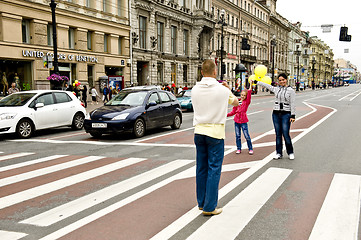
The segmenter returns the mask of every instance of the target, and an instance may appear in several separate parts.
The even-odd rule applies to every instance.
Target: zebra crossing
[[[194,193],[195,171],[195,160],[180,159],[169,162],[160,163],[151,159],[141,158],[128,158],[110,159],[103,156],[79,156],[57,155],[37,157],[36,153],[26,153],[13,154],[1,153],[0,157],[7,165],[0,168],[0,239],[125,239],[168,239],[191,227],[195,219],[205,222],[190,233],[183,235],[184,239],[235,239],[266,206],[275,196],[279,195],[290,185],[295,184],[294,171],[290,169],[271,167],[262,172],[260,176],[242,190],[238,190],[234,197],[224,204],[222,214],[211,218],[203,217],[197,206]],[[321,199],[314,223],[309,231],[309,239],[359,239],[361,189],[361,176],[337,173],[332,175],[326,188],[327,195]],[[222,170],[222,183],[220,187],[219,200],[224,199],[251,176],[271,160],[269,156],[264,159],[252,162],[225,164]],[[153,203],[166,205],[169,209],[164,209],[160,216],[154,215],[136,216],[144,211],[149,211]],[[117,223],[108,219],[115,219],[124,223],[124,227],[106,232],[99,232],[98,228]],[[76,189],[84,190],[68,199],[57,199],[60,190],[67,192]],[[130,175],[126,178],[114,180],[110,175],[124,170]],[[81,170],[59,179],[53,175],[63,171],[69,172],[80,167]],[[131,223],[129,216],[136,218],[137,225],[143,231],[135,231],[129,227]],[[101,188],[96,187],[100,177],[109,178],[108,182],[102,184]],[[12,164],[13,160],[23,157],[32,158],[27,161]],[[179,205],[169,207],[168,203],[178,198]],[[53,202],[48,206],[43,206],[50,198]],[[140,167],[148,169],[141,172],[137,171]],[[26,185],[34,181],[40,185]],[[93,164],[98,164],[95,168],[89,167]],[[39,183],[36,179],[45,179]],[[8,190],[12,194],[5,194]],[[24,185],[29,187],[24,190]],[[83,188],[89,188],[86,192]]]

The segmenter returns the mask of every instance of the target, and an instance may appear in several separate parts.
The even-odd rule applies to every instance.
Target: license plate
[[[107,123],[92,123],[92,128],[107,128]]]

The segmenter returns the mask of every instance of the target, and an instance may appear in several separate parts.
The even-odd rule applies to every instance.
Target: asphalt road
[[[275,148],[273,126],[271,118],[273,96],[266,94],[254,97],[248,111],[250,132],[255,154],[251,156],[247,154],[246,143],[241,155],[235,155],[235,145],[233,120],[229,117],[226,127],[226,148],[220,187],[219,205],[225,208],[220,216],[204,217],[196,207],[194,166],[195,152],[193,141],[192,112],[184,112],[182,128],[175,131],[168,128],[150,131],[144,138],[136,139],[128,135],[106,136],[96,139],[82,131],[72,131],[66,128],[38,132],[36,136],[28,140],[20,140],[8,135],[0,139],[0,239],[199,239],[359,239],[361,174],[360,122],[361,84],[344,87],[298,92],[296,98],[296,122],[292,124],[291,133],[294,144],[296,160],[292,161],[287,158],[287,153],[282,160],[272,160]]]

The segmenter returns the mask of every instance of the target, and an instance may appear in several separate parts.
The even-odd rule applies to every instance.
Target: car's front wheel
[[[145,124],[143,120],[139,118],[135,121],[133,128],[133,132],[135,136],[135,137],[139,138],[144,136],[145,134]]]
[[[73,119],[72,124],[72,129],[75,130],[81,130],[83,128],[84,122],[84,115],[81,113],[76,113]]]
[[[172,129],[179,129],[181,125],[181,118],[179,113],[176,113],[173,120],[173,124],[171,126]]]
[[[32,123],[29,119],[22,119],[18,124],[16,128],[16,132],[19,137],[24,138],[30,138],[34,131],[34,127]]]

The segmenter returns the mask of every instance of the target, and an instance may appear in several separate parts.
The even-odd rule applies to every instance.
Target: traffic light
[[[351,35],[348,35],[348,27],[341,27],[340,32],[339,41],[345,41],[350,42],[351,40]]]
[[[246,38],[242,38],[242,44],[241,49],[244,50],[250,50],[250,45],[248,43],[248,39]]]

